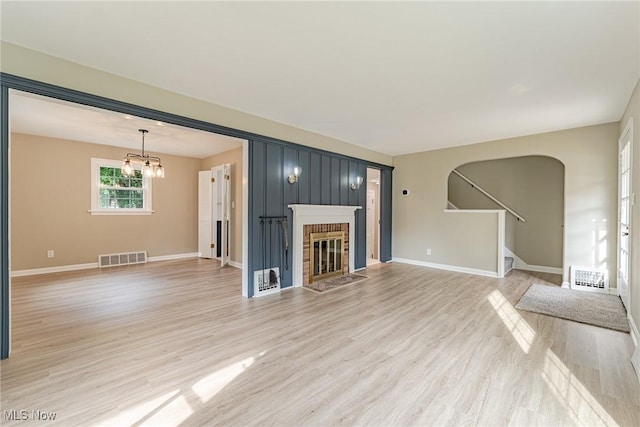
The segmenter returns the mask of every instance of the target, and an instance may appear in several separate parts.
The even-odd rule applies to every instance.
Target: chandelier
[[[145,129],[139,129],[139,131],[142,135],[142,147],[141,154],[131,153],[127,153],[122,165],[121,172],[124,176],[134,176],[136,168],[132,165],[137,164],[142,164],[141,171],[143,176],[151,178],[165,178],[165,173],[159,157],[155,157],[145,154],[144,144],[145,136],[149,131]]]

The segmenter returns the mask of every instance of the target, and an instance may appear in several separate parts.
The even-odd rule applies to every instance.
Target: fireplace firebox
[[[344,274],[345,231],[333,231],[331,232],[310,233],[309,238],[309,283],[326,278]]]

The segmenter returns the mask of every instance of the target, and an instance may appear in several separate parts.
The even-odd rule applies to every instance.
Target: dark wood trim
[[[9,265],[9,157],[9,99],[8,87],[2,86],[0,89],[1,118],[0,116],[0,235],[2,236],[0,240],[0,276],[1,280],[0,289],[0,359],[4,359],[9,356],[10,348],[10,301],[9,294],[10,290]]]

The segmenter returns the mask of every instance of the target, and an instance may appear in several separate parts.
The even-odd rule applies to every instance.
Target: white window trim
[[[100,167],[103,166],[119,168],[122,166],[122,162],[117,160],[96,158],[91,158],[91,208],[88,212],[92,215],[150,215],[154,212],[152,209],[152,179],[148,177],[143,177],[144,195],[144,209],[107,209],[99,207],[98,200],[100,185]],[[140,169],[139,165],[133,165],[135,169]]]

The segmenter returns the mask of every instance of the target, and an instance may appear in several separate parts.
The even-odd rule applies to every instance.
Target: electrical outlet
[[[47,253],[47,257],[50,258],[54,258],[55,254],[54,256],[54,250],[48,250]]]
[[[430,256],[432,253],[431,248],[427,248],[427,256]]]

